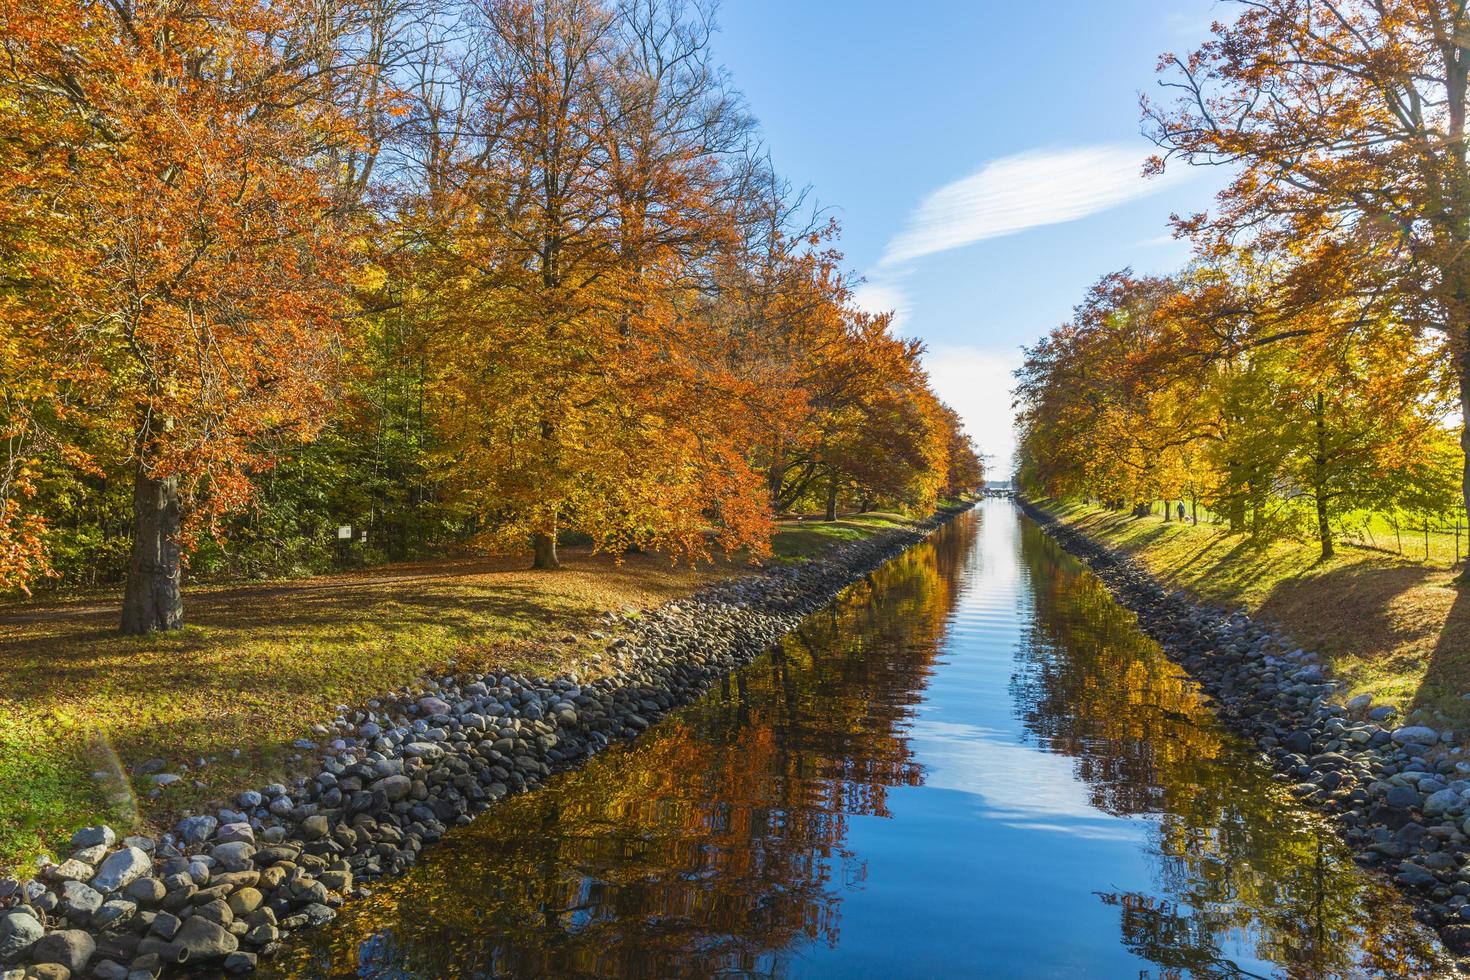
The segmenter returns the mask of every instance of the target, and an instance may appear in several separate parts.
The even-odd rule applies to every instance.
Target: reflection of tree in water
[[[904,727],[924,686],[975,528],[966,520],[860,582],[827,612],[810,618],[782,648],[630,747],[612,749],[584,770],[557,780],[543,791],[506,802],[436,848],[424,865],[363,903],[285,960],[285,970],[311,976],[350,973],[444,977],[470,974],[666,976],[722,972],[779,974],[789,954],[809,942],[837,942],[841,888],[860,884],[863,865],[845,847],[851,815],[888,815],[887,788],[921,783],[922,773],[909,751]]]
[[[1071,757],[1095,807],[1118,816],[1153,814],[1158,884],[1163,897],[1126,893],[1100,896],[1119,909],[1125,945],[1162,968],[1161,977],[1249,977],[1228,960],[1228,948],[1248,949],[1261,959],[1281,964],[1287,976],[1304,978],[1360,975],[1425,976],[1434,973],[1436,945],[1410,922],[1407,908],[1357,872],[1329,830],[1302,814],[1262,768],[1253,764],[1246,747],[1225,734],[1197,697],[1192,683],[1138,632],[1133,616],[1115,604],[1100,581],[1063,560],[1056,545],[1028,522],[1023,529],[1022,558],[1029,572],[1036,607],[1032,634],[1020,652],[1012,686],[1013,701],[1028,730],[1049,750]]]

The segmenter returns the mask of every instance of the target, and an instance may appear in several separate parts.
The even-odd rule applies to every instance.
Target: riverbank
[[[609,613],[600,618],[599,650],[578,671],[548,678],[495,670],[436,677],[339,712],[318,736],[320,771],[242,794],[220,811],[182,820],[169,834],[128,838],[119,849],[110,830],[93,829],[72,840],[77,855],[25,882],[0,885],[0,902],[27,906],[0,918],[0,958],[21,956],[78,966],[103,962],[130,967],[138,957],[158,956],[163,961],[229,961],[230,969],[248,970],[290,930],[325,923],[358,884],[411,865],[422,847],[500,798],[536,786],[551,773],[578,763],[614,740],[635,736],[665,712],[701,694],[715,679],[751,659],[850,582],[909,547],[959,511],[952,510],[905,528],[895,528],[840,545],[820,558],[715,581],[693,595],[642,613]]]
[[[116,596],[98,594],[0,606],[0,789],[0,872],[63,845],[75,827],[105,821],[121,829],[164,830],[182,813],[252,786],[284,780],[308,754],[296,741],[319,741],[341,706],[357,704],[435,669],[553,674],[571,668],[606,645],[605,612],[647,609],[692,593],[723,577],[757,571],[739,557],[690,570],[656,554],[592,555],[585,546],[563,549],[564,569],[551,575],[528,571],[522,558],[466,558],[406,563],[301,580],[206,585],[187,591],[187,628],[167,635],[116,636]],[[784,522],[773,544],[776,562],[805,561],[843,543],[901,528],[905,519],[881,514],[845,517],[837,522]]]
[[[1275,624],[1302,645],[1319,653],[1335,679],[1345,683],[1344,699],[1367,695],[1411,721],[1470,729],[1470,591],[1456,587],[1446,562],[1423,563],[1402,555],[1344,544],[1333,558],[1322,562],[1315,543],[1284,540],[1259,548],[1217,526],[1163,521],[1156,515],[1141,518],[1076,502],[1042,501],[1042,505],[1061,522],[1138,561],[1164,584],[1188,590],[1204,601],[1244,611],[1263,622]]]
[[[1085,523],[1023,501],[1021,507],[1066,549],[1089,565],[1124,606],[1136,612],[1141,628],[1200,684],[1225,724],[1256,743],[1281,779],[1299,799],[1333,816],[1360,864],[1381,870],[1418,903],[1418,914],[1457,953],[1470,952],[1470,866],[1470,768],[1455,730],[1395,722],[1397,711],[1366,696],[1344,697],[1346,685],[1333,678],[1328,659],[1297,645],[1285,630],[1199,601],[1197,596],[1160,579],[1144,563],[1088,533]],[[1339,605],[1330,612],[1350,624],[1355,617],[1352,605]]]

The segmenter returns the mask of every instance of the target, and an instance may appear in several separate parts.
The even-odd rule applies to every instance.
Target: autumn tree
[[[348,267],[330,176],[316,166],[326,148],[350,144],[354,134],[318,95],[316,56],[307,15],[230,0],[201,0],[180,5],[20,3],[3,6],[6,110],[14,116],[0,192],[9,241],[45,240],[22,274],[7,273],[6,319],[24,330],[66,391],[39,392],[53,419],[116,429],[134,475],[134,533],[121,628],[130,634],[181,625],[180,558],[191,530],[249,500],[254,475],[269,465],[274,441],[307,437],[324,421],[340,345],[340,288]]]
[[[1160,66],[1168,99],[1144,104],[1145,120],[1161,151],[1152,166],[1160,170],[1172,160],[1231,167],[1233,174],[1213,213],[1189,216],[1178,222],[1209,250],[1237,244],[1298,253],[1302,280],[1338,280],[1355,296],[1403,325],[1438,332],[1457,379],[1462,418],[1461,443],[1467,454],[1461,493],[1470,500],[1470,434],[1462,420],[1470,400],[1470,179],[1465,130],[1470,101],[1470,13],[1465,4],[1446,0],[1237,0],[1242,12],[1233,23],[1216,24],[1214,38],[1187,56],[1165,55]]]

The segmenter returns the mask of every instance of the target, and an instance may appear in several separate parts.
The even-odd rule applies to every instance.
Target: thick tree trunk
[[[120,632],[132,635],[180,628],[183,623],[180,553],[180,512],[175,478],[155,479],[149,475],[141,461],[135,473],[133,542],[124,595]]]
[[[832,472],[829,476],[827,492],[825,520],[832,523],[837,517],[838,480],[836,474]]]
[[[533,569],[540,569],[553,570],[561,567],[557,555],[555,533],[535,532],[532,537],[532,543],[534,556]]]

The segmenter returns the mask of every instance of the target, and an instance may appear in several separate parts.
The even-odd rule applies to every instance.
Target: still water
[[[1433,976],[1441,970],[1435,941],[1412,924],[1408,908],[1357,870],[1327,830],[1297,809],[1241,743],[1213,722],[1191,685],[1112,601],[1099,583],[1006,501],[989,501],[848,591],[768,656],[698,703],[534,794],[507,801],[443,842],[407,877],[387,885],[278,959],[280,975],[390,977],[532,976],[1099,977],[1105,978]]]

